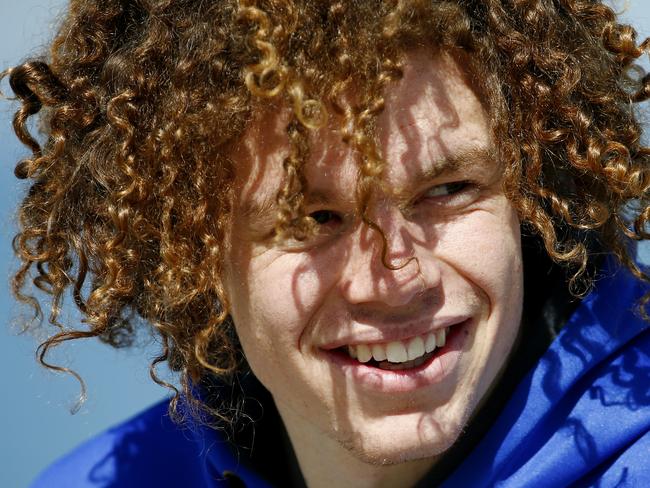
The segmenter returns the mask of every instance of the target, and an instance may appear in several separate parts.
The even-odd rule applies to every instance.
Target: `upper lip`
[[[434,331],[452,326],[466,321],[471,317],[467,315],[461,316],[454,316],[434,318],[433,322],[429,321],[384,328],[379,329],[367,325],[359,326],[355,332],[342,336],[318,346],[321,350],[331,350],[346,346],[351,346],[361,344],[382,344],[397,341],[406,341],[414,337],[423,335]]]

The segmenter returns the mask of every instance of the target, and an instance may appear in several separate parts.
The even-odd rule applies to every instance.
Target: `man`
[[[54,296],[53,317],[68,285],[88,322],[88,330],[58,332],[41,346],[43,364],[49,347],[80,337],[98,337],[118,346],[131,336],[135,313],[155,328],[164,346],[160,357],[179,373],[183,394],[170,402],[173,413],[189,414],[188,430],[167,420],[167,401],[80,447],[41,476],[36,486],[215,486],[226,483],[254,486],[493,486],[564,486],[572,483],[644,486],[650,472],[640,458],[648,449],[648,327],[633,309],[645,293],[647,277],[634,263],[629,240],[646,238],[648,157],[629,103],[647,95],[623,74],[639,54],[630,29],[617,24],[611,10],[595,2],[421,2],[295,3],[95,2],[75,1],[54,45],[50,63],[30,62],[11,71],[11,86],[24,103],[17,117],[17,135],[34,150],[34,157],[18,164],[16,175],[35,180],[21,208],[22,227],[15,246],[24,263],[14,282],[19,297],[32,265],[38,270],[34,283]],[[25,119],[46,105],[49,141],[42,150],[26,131]],[[579,304],[569,297],[569,284],[592,284],[596,289]],[[631,221],[621,206],[633,202]],[[614,413],[617,426],[602,425]]]

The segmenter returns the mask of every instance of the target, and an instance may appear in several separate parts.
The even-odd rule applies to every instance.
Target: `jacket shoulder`
[[[31,484],[31,488],[56,488],[60,487],[93,488],[108,486],[132,487],[153,486],[174,486],[173,473],[184,472],[184,486],[202,486],[200,479],[191,480],[193,472],[200,477],[199,460],[199,448],[190,431],[173,422],[167,414],[168,399],[154,405],[126,421],[105,431],[80,445],[45,469]]]

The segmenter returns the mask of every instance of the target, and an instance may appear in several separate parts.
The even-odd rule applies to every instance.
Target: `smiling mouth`
[[[354,360],[366,366],[374,367],[385,370],[403,370],[415,368],[425,363],[444,347],[450,327],[447,327],[402,341],[394,341],[386,343],[366,344],[360,344],[341,347],[337,350]]]

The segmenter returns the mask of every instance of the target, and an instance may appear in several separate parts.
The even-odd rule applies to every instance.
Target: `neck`
[[[299,417],[281,414],[302,474],[308,488],[322,488],[334,486],[338,488],[411,488],[427,473],[434,463],[435,459],[431,458],[389,465],[373,464],[362,461],[337,441],[327,436],[312,424]]]

